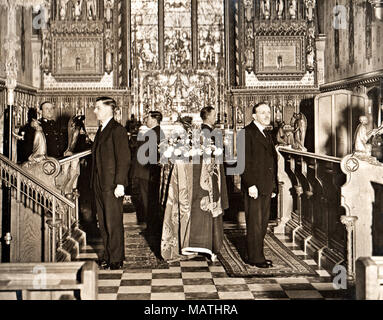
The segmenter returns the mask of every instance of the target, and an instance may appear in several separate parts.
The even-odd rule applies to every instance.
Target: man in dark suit
[[[160,143],[164,138],[164,134],[160,127],[160,123],[162,120],[162,114],[158,111],[150,111],[144,120],[147,127],[151,129],[145,133],[145,141],[139,141],[138,150],[134,175],[139,186],[141,202],[141,212],[137,215],[146,222],[146,230],[148,234],[155,235],[159,235],[162,230],[162,219],[159,202],[159,196],[161,173],[161,168],[159,164],[159,154],[158,147]],[[156,144],[150,148],[156,148],[156,158],[150,163],[142,163],[138,157],[140,157],[140,149],[149,141],[149,137],[154,133],[155,134]],[[145,156],[149,155],[146,149]]]
[[[247,235],[248,264],[263,268],[272,267],[272,262],[265,259],[264,252],[264,240],[267,230],[270,213],[270,206],[271,198],[276,196],[277,190],[277,156],[275,148],[270,134],[264,129],[270,125],[271,113],[270,108],[267,103],[262,102],[254,106],[252,111],[253,121],[244,128],[245,132],[245,168],[241,177],[242,183],[242,188],[245,195],[245,208]]]
[[[206,130],[211,133],[214,129],[214,126],[216,122],[216,113],[215,109],[211,106],[207,106],[203,108],[202,108],[200,112],[200,116],[203,122],[201,126],[201,130],[207,129]]]
[[[57,158],[62,158],[67,146],[67,142],[63,133],[60,129],[58,124],[55,120],[55,108],[53,104],[46,101],[41,104],[40,108],[42,111],[42,118],[39,120],[45,136],[47,145],[47,156]]]
[[[34,108],[28,108],[28,120],[27,124],[20,128],[19,132],[19,136],[23,138],[18,139],[17,144],[17,162],[22,163],[26,162],[31,154],[32,155],[35,132],[36,131],[32,124],[32,121],[35,120],[37,121],[37,110]]]
[[[96,100],[94,112],[101,125],[96,135],[92,148],[92,163],[91,184],[94,193],[96,210],[100,231],[103,241],[104,247],[104,251],[99,263],[102,268],[116,270],[122,267],[124,259],[124,250],[123,207],[123,203],[124,189],[127,183],[130,160],[130,151],[126,129],[113,119],[114,110],[117,108],[116,103],[112,98],[106,97],[101,97]]]

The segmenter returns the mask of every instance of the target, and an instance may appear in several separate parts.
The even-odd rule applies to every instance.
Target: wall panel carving
[[[42,57],[41,66],[43,73],[43,88],[69,87],[64,82],[69,82],[72,88],[98,87],[103,86],[107,88],[118,87],[121,69],[117,67],[120,56],[121,44],[118,38],[118,23],[121,19],[121,2],[117,0],[58,0],[54,1],[46,1],[44,12],[46,16],[46,27],[41,30],[42,44]]]
[[[262,87],[268,83],[274,87],[285,86],[286,81],[290,81],[292,89],[296,87],[301,81],[302,88],[308,86],[312,88],[316,88],[316,40],[317,36],[316,5],[316,0],[285,0],[271,1],[265,0],[259,1],[242,0],[236,1],[235,12],[235,49],[237,53],[236,65],[237,85],[249,87]]]

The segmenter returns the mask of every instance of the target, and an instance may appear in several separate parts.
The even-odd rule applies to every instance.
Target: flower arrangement
[[[212,137],[204,134],[200,129],[195,127],[191,122],[191,117],[185,117],[178,120],[182,125],[175,127],[169,137],[160,143],[159,148],[161,163],[168,163],[169,161],[173,162],[177,160],[182,160],[186,162],[200,163],[200,158],[202,157],[204,162],[211,163],[213,158],[215,162],[220,160],[223,155],[223,148],[216,145],[213,141]]]

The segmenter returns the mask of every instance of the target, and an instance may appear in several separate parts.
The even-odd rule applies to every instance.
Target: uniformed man
[[[63,154],[66,149],[66,143],[64,135],[60,130],[59,126],[55,120],[55,109],[52,103],[48,102],[44,102],[39,106],[42,111],[42,117],[40,120],[41,126],[43,130],[46,139],[47,147],[47,156],[57,158],[62,158]]]

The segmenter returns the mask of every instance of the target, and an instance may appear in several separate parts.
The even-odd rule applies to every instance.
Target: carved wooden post
[[[297,211],[299,221],[299,225],[302,225],[302,201],[301,197],[303,193],[303,189],[302,186],[298,185],[294,186],[294,187],[296,191],[297,197]]]
[[[349,280],[353,280],[355,276],[355,221],[359,218],[355,216],[341,216],[341,222],[346,226],[347,234],[347,272],[348,278]]]

